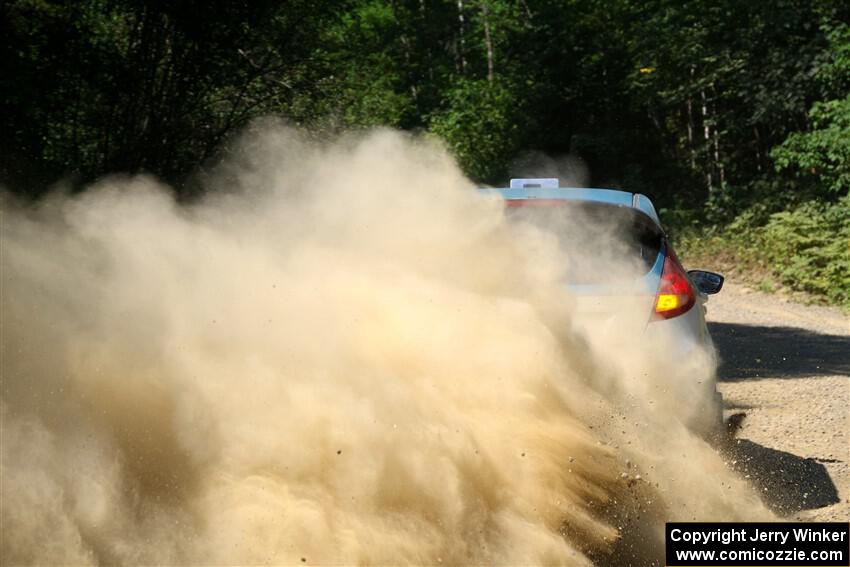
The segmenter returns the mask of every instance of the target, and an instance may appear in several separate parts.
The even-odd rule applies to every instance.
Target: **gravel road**
[[[800,304],[778,295],[768,295],[728,281],[720,294],[711,298],[707,305],[709,326],[721,359],[719,378],[728,417],[737,414],[736,420],[743,418],[735,440],[727,451],[728,463],[760,491],[765,502],[781,516],[803,520],[850,521],[850,319],[836,309]]]

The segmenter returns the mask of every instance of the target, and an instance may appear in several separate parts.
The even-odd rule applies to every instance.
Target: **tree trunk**
[[[494,78],[494,52],[492,40],[491,31],[489,20],[489,8],[486,0],[482,0],[481,6],[485,38],[485,44],[487,56],[488,72],[487,78],[489,82],[492,82]]]
[[[710,161],[710,155],[709,151],[711,140],[706,97],[705,90],[701,89],[700,93],[701,97],[701,107],[706,155],[709,156],[709,162],[706,171],[706,176],[707,188],[710,195],[714,192],[713,182],[712,169],[713,164]]]
[[[466,57],[465,26],[464,5],[462,0],[457,0],[459,40],[458,55],[458,67],[461,75],[465,74],[466,70]]]
[[[719,180],[721,189],[725,187],[725,166],[720,158],[719,143],[718,123],[716,107],[716,90],[712,84],[713,99],[711,107],[713,117],[712,122],[714,154],[714,164],[719,173]]]
[[[686,104],[687,112],[687,126],[688,144],[690,156],[690,166],[692,171],[696,171],[696,152],[694,142],[694,129],[693,106],[693,99],[689,93]],[[695,69],[692,65],[690,72],[692,81],[695,73]]]

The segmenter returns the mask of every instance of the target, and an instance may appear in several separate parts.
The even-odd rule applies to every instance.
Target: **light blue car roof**
[[[644,213],[660,226],[660,220],[649,198],[642,194],[603,188],[566,188],[527,187],[523,188],[480,188],[479,191],[483,194],[497,195],[506,200],[528,200],[539,199],[587,201],[603,203],[636,209]]]

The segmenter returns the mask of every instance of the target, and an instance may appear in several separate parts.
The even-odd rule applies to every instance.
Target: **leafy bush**
[[[819,299],[850,309],[850,196],[846,196],[832,204],[819,201],[809,201],[789,210],[771,214],[763,221],[763,213],[757,207],[746,211],[725,227],[684,228],[676,242],[687,263],[707,262],[725,268],[735,267],[744,280],[756,283],[765,281],[764,274],[770,274],[780,283],[793,290],[804,291]]]
[[[815,79],[831,96],[814,104],[808,113],[810,125],[808,131],[792,133],[782,144],[773,148],[770,153],[778,170],[788,169],[797,172],[813,186],[823,190],[828,194],[841,196],[850,193],[850,94],[846,94],[850,88],[850,25],[838,20],[825,19],[822,23],[830,48],[824,62],[817,68]]]
[[[811,131],[794,133],[780,146],[770,153],[779,169],[791,168],[801,170],[819,178],[819,184],[835,194],[846,194],[850,189],[850,94],[843,99],[816,103],[809,114],[813,127]]]
[[[520,105],[510,88],[500,80],[491,82],[486,80],[460,80],[446,95],[446,106],[431,116],[429,131],[443,139],[452,150],[467,175],[478,181],[491,181],[505,177],[510,157],[517,151],[516,142],[520,121],[517,117]]]
[[[774,214],[762,229],[756,242],[782,283],[794,289],[806,291],[825,298],[831,302],[850,306],[850,197],[846,197],[832,206],[811,201],[793,210]]]

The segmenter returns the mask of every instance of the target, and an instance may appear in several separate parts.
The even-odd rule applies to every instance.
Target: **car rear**
[[[678,260],[648,198],[642,195],[608,189],[564,188],[556,186],[557,180],[515,180],[510,188],[480,190],[505,200],[506,216],[511,222],[555,235],[565,265],[565,285],[574,303],[575,325],[592,337],[603,341],[598,347],[616,357],[640,349],[645,358],[656,357],[666,359],[657,367],[669,376],[653,377],[680,409],[691,405],[684,418],[696,430],[709,430],[719,423],[720,407],[715,382],[713,350],[704,319],[703,296],[696,289]]]

